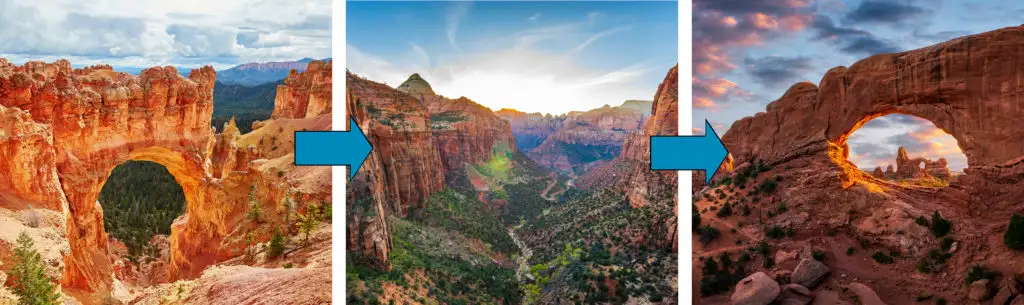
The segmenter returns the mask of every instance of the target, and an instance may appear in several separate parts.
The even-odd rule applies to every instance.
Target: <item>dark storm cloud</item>
[[[773,87],[789,85],[795,82],[800,81],[803,73],[810,71],[814,68],[811,58],[805,57],[799,57],[789,58],[778,56],[769,56],[760,58],[745,58],[744,63],[748,72],[758,82],[766,86]]]
[[[848,12],[845,16],[845,21],[856,23],[900,23],[919,16],[927,12],[925,8],[909,3],[905,3],[898,1],[886,0],[888,1],[863,1],[852,11]]]
[[[816,15],[810,26],[815,33],[815,38],[821,40],[829,41],[837,45],[840,51],[854,55],[871,55],[883,53],[890,53],[902,51],[899,47],[866,31],[855,28],[836,25],[830,17],[823,15]]]

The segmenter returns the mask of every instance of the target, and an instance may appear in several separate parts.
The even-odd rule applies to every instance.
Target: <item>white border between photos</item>
[[[692,202],[692,171],[679,171],[677,197],[678,195],[676,230],[678,246],[677,259],[677,278],[678,304],[685,305],[693,305],[693,299],[692,254],[692,235],[689,230],[692,226],[692,208],[685,208],[685,203]],[[693,0],[678,0],[678,44],[679,76],[678,101],[679,105],[678,130],[679,135],[689,135],[693,134],[692,127],[692,29]]]
[[[346,215],[347,208],[346,195],[348,172],[348,166],[332,166],[332,202],[341,204],[340,209],[335,208],[332,217],[332,304],[346,304],[346,264],[347,260],[346,253],[347,234]],[[347,78],[345,73],[346,61],[346,0],[334,0],[332,6],[332,92],[336,93],[332,95],[332,130],[346,130],[348,126],[347,105],[345,101],[346,93],[346,82]]]
[[[347,229],[344,211],[347,211],[346,192],[347,187],[348,167],[342,166],[332,166],[332,201],[340,204],[340,213],[332,213],[332,304],[346,304],[346,243]],[[691,202],[692,171],[679,171],[678,177],[677,236],[678,247],[677,258],[677,278],[678,304],[691,305],[693,292],[692,265],[692,235],[689,230],[692,226],[692,209],[685,208],[685,202]],[[679,135],[692,135],[692,129],[692,46],[692,0],[678,0],[678,35],[679,111],[678,124]],[[334,0],[332,7],[332,79],[332,91],[336,93],[345,92],[347,79],[345,75],[346,59],[346,0]],[[347,130],[348,122],[345,94],[333,94],[332,130]]]

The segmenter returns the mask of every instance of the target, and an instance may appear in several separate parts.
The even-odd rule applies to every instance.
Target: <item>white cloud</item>
[[[446,35],[449,43],[452,48],[459,52],[461,51],[455,40],[458,32],[460,20],[466,15],[472,2],[457,2],[448,13],[447,18],[447,26]]]
[[[572,55],[539,51],[528,48],[517,48],[499,51],[470,54],[457,59],[438,62],[436,66],[429,68],[411,62],[391,62],[380,57],[367,54],[349,44],[347,63],[349,71],[396,88],[412,73],[418,73],[427,80],[438,94],[453,98],[464,96],[492,109],[513,108],[521,111],[559,114],[570,111],[597,108],[606,104],[617,105],[628,99],[652,99],[658,84],[638,84],[638,80],[647,73],[665,73],[663,71],[639,64],[615,70],[599,70],[586,67],[578,63]],[[395,58],[414,58],[401,56]]]
[[[15,62],[27,60],[48,60],[67,58],[75,65],[101,63],[118,66],[153,65],[189,65],[212,64],[219,69],[246,62],[295,60],[303,57],[322,58],[330,56],[331,36],[330,22],[331,0],[305,1],[301,3],[285,0],[249,1],[215,1],[199,0],[165,1],[99,0],[86,2],[67,0],[0,0],[0,56]]]
[[[632,28],[628,26],[624,26],[622,27],[618,27],[611,29],[603,31],[594,35],[589,38],[583,43],[576,47],[575,51],[579,52],[586,48],[586,47],[600,39],[616,33],[628,31]]]

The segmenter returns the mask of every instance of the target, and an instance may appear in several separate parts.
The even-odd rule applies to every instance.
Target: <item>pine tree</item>
[[[304,244],[308,242],[310,232],[319,224],[321,217],[319,207],[314,204],[311,203],[307,204],[306,213],[299,215],[299,224],[301,232],[304,234],[303,239]]]
[[[274,234],[269,242],[268,249],[268,257],[275,258],[279,256],[284,252],[285,248],[285,240],[284,236],[279,228],[275,228]]]
[[[18,246],[14,250],[15,263],[10,272],[10,274],[14,280],[13,291],[20,299],[19,304],[26,305],[55,305],[59,304],[60,296],[55,291],[55,287],[48,277],[45,273],[45,266],[41,256],[35,248],[33,240],[25,232],[21,232],[17,241]]]
[[[260,222],[262,213],[261,206],[256,196],[255,185],[251,185],[249,193],[249,210],[247,214],[247,218],[254,222]]]

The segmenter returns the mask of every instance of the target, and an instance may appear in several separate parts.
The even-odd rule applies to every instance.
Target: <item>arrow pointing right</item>
[[[727,156],[728,152],[709,122],[705,120],[705,135],[677,136],[651,136],[651,170],[702,170],[706,172],[705,183],[709,183],[720,165]]]
[[[323,166],[348,165],[350,169],[350,179],[354,178],[362,164],[371,151],[372,147],[354,119],[350,118],[348,131],[295,131],[295,166]]]

